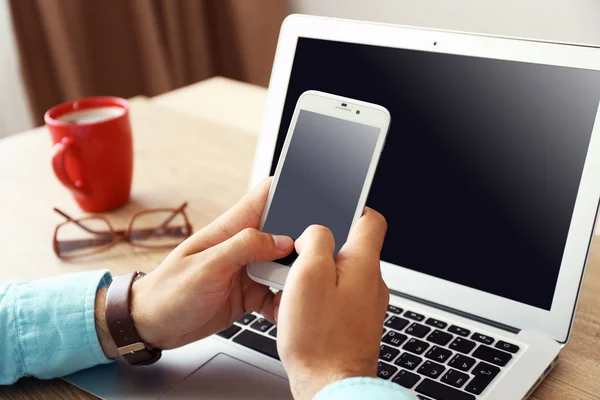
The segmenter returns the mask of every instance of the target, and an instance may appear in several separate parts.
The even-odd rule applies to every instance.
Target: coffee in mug
[[[101,122],[103,121],[112,119],[123,115],[126,111],[121,107],[106,106],[108,107],[101,107],[90,109],[70,112],[57,118],[58,121],[80,124],[85,124]]]

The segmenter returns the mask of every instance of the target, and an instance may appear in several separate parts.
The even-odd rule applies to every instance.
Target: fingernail
[[[279,250],[286,250],[290,248],[293,244],[293,240],[288,236],[282,235],[272,235],[275,247]]]
[[[278,314],[279,306],[276,306],[274,309],[274,319],[277,324],[278,318]]]

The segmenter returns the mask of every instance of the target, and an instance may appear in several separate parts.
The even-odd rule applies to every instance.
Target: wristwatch
[[[127,274],[114,277],[107,290],[105,306],[105,313],[108,329],[112,338],[116,345],[119,354],[131,365],[147,365],[152,364],[159,360],[161,356],[161,350],[153,347],[141,339],[138,333],[131,315],[130,307],[132,286],[135,281],[145,275],[143,272],[134,272]]]

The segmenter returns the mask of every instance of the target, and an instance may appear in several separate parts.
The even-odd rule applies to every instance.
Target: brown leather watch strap
[[[134,272],[129,274],[114,277],[112,282],[109,286],[106,294],[105,313],[108,328],[112,338],[118,349],[119,354],[131,365],[147,365],[156,362],[161,356],[161,350],[152,347],[141,339],[136,329],[130,312],[131,290],[134,281],[145,274],[141,272]]]

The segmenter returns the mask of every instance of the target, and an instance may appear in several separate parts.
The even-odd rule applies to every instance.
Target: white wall
[[[29,129],[33,126],[30,111],[19,70],[18,57],[11,18],[8,4],[8,0],[0,0],[0,138]]]
[[[344,18],[356,19],[435,28],[549,40],[600,45],[600,0],[288,0],[294,12]]]

